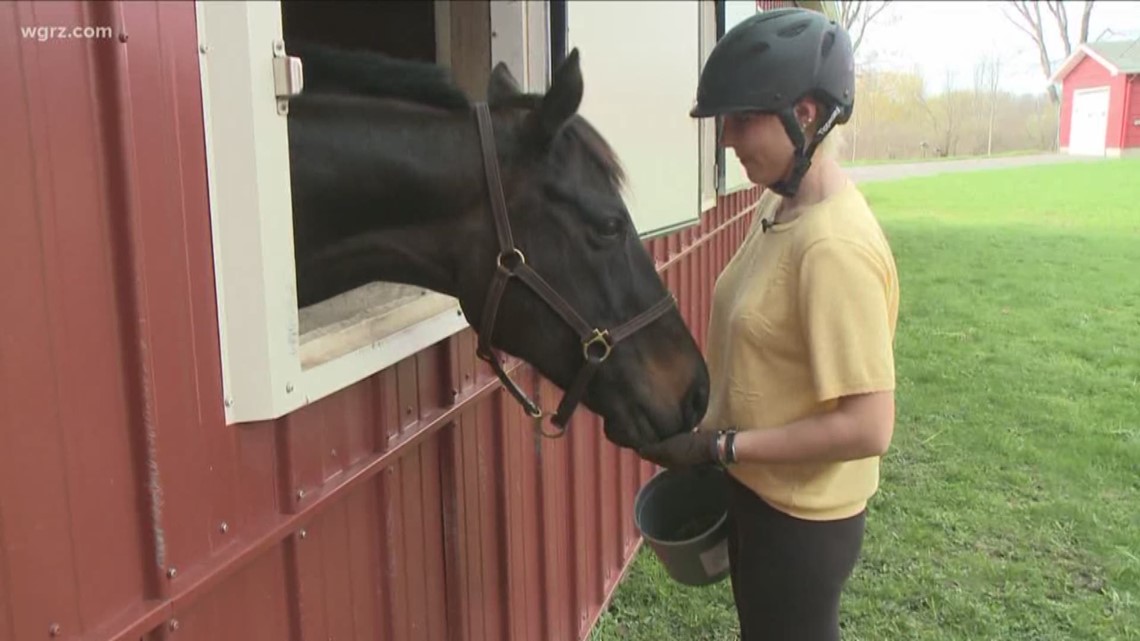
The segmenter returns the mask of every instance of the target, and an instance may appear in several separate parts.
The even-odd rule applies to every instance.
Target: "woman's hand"
[[[641,457],[666,468],[682,470],[703,465],[718,463],[717,446],[718,431],[691,431],[679,434],[660,442],[643,447],[638,452]]]

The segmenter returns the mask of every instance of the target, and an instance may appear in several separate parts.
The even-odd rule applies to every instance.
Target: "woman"
[[[891,250],[866,202],[832,157],[816,151],[833,126],[849,120],[855,99],[851,42],[844,30],[815,11],[788,9],[767,11],[744,21],[720,39],[702,72],[693,117],[723,116],[723,143],[737,155],[751,181],[767,188],[758,204],[756,223],[715,284],[707,354],[713,384],[708,413],[695,430],[641,450],[642,457],[672,469],[718,463],[725,466],[731,479],[729,552],[732,584],[743,639],[816,641],[839,639],[839,596],[857,561],[862,544],[866,503],[878,486],[879,458],[890,445],[895,414],[893,341],[899,301],[898,281]]]

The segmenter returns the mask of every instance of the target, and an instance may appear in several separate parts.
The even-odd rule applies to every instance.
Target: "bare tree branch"
[[[1039,61],[1044,77],[1049,78],[1053,73],[1044,33],[1043,21],[1039,3],[1026,0],[1008,0],[1008,4],[1015,10],[1020,17],[1020,21],[1015,19],[1007,13],[1005,14],[1008,19],[1031,38],[1038,49]],[[1046,3],[1049,10],[1056,18],[1058,24],[1062,29],[1062,39],[1066,52],[1066,58],[1071,52],[1071,45],[1067,32],[1067,18],[1064,7],[1057,1],[1050,1]],[[1058,105],[1061,99],[1055,87],[1051,84],[1048,89],[1048,93],[1054,105]],[[1086,12],[1091,10],[1086,6]]]
[[[862,8],[862,4],[857,2],[839,2],[841,24],[845,30],[850,31],[859,15]]]
[[[876,7],[874,7],[866,12],[858,37],[853,44],[853,50],[857,50],[859,45],[862,41],[868,25],[888,6],[889,0],[883,2]]]
[[[1071,55],[1072,49],[1069,34],[1067,12],[1063,3],[1059,0],[1048,0],[1045,5],[1053,15],[1057,23],[1064,49],[1064,55],[1066,59]]]
[[[1009,3],[1015,8],[1025,21],[1031,24],[1033,23],[1033,18],[1029,9],[1029,3],[1025,0],[1013,0]]]
[[[869,26],[886,8],[892,0],[884,0],[880,2],[872,2],[868,0],[838,0],[841,26],[852,35],[853,40],[852,45],[853,51],[857,52]]]
[[[1000,86],[1000,81],[1002,61],[1000,55],[995,53],[993,56],[988,58],[986,64],[988,74],[989,104],[989,115],[987,129],[987,155],[992,155],[993,151],[993,135],[997,104]]]
[[[1034,40],[1035,44],[1039,44],[1035,34],[1028,28],[1024,26],[1015,18],[1008,13],[1003,11],[1003,15],[1017,28]]]
[[[1078,45],[1083,44],[1088,40],[1089,21],[1093,6],[1093,0],[1086,0],[1083,10],[1081,19]]]

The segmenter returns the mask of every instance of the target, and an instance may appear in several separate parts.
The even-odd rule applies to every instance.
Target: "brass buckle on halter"
[[[608,330],[600,330],[595,328],[592,335],[587,340],[583,342],[583,350],[584,356],[587,361],[591,361],[590,350],[591,346],[595,344],[601,344],[604,349],[603,353],[597,360],[598,363],[605,361],[611,353],[613,346],[610,340]]]

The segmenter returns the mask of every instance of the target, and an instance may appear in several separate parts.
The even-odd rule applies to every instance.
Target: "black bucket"
[[[654,476],[637,494],[634,506],[634,519],[637,527],[671,577],[682,585],[703,586],[719,582],[729,575],[727,542],[728,528],[727,520],[728,480],[723,470],[712,466],[682,471],[663,470]]]

